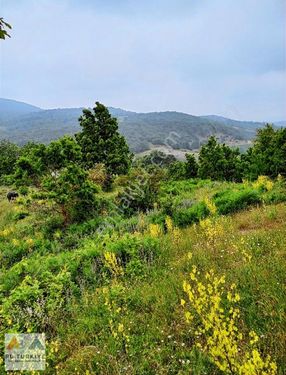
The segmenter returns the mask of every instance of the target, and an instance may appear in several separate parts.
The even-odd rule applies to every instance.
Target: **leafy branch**
[[[10,37],[10,36],[6,30],[4,29],[12,29],[12,26],[6,22],[4,21],[3,17],[0,17],[0,39],[5,39],[6,37]]]

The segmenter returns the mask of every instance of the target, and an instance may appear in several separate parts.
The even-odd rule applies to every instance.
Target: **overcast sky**
[[[0,96],[27,102],[45,108],[91,106],[97,100],[107,105],[135,111],[151,111],[176,110],[196,115],[217,114],[238,119],[269,121],[286,120],[286,35],[285,31],[286,15],[286,0],[92,0],[0,0],[0,15],[13,25],[10,39],[0,42],[1,61]]]

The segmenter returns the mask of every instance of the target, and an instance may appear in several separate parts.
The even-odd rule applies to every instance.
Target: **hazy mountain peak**
[[[196,116],[175,111],[140,113],[124,110],[120,108],[109,107],[111,115],[118,118],[120,132],[125,136],[132,151],[139,152],[155,148],[165,147],[170,134],[175,137],[175,142],[171,145],[173,149],[182,150],[196,150],[207,140],[209,136],[214,135],[221,141],[234,146],[247,146],[256,133],[257,128],[262,127],[264,123],[248,121],[238,121],[215,115],[203,116]],[[78,119],[82,113],[82,108],[61,108],[44,110],[32,105],[7,99],[0,99],[0,139],[6,138],[21,144],[31,140],[46,143],[67,134],[74,134],[80,130]]]
[[[35,112],[43,110],[42,109],[33,105],[28,104],[23,102],[17,101],[10,99],[0,98],[0,120],[4,120],[20,116],[25,114]]]

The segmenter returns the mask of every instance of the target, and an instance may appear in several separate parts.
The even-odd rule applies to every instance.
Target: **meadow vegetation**
[[[246,155],[222,145],[213,138],[203,147],[198,159],[188,154],[186,162],[178,162],[157,152],[131,164],[132,157],[124,140],[118,133],[116,120],[111,118],[106,108],[98,103],[93,112],[86,110],[80,120],[83,131],[74,138],[65,137],[48,145],[28,144],[21,149],[6,142],[0,144],[5,153],[0,155],[1,184],[0,193],[0,348],[3,354],[5,333],[45,332],[47,348],[47,374],[107,374],[153,375],[164,374],[211,374],[270,375],[286,373],[286,353],[285,318],[286,308],[285,287],[286,193],[285,172],[286,132],[269,126],[259,132],[253,147]],[[9,204],[5,194],[15,187],[21,196]],[[5,373],[2,356],[0,360],[0,373]],[[268,148],[264,142],[267,134]]]

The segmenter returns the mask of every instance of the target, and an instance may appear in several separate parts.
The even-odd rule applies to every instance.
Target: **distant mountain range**
[[[221,141],[231,145],[244,147],[250,144],[258,129],[265,124],[260,122],[238,121],[218,116],[194,116],[184,113],[167,111],[166,112],[138,113],[110,107],[109,109],[112,115],[118,118],[120,132],[125,136],[132,151],[138,153],[155,148],[170,147],[179,150],[196,150],[207,140],[210,135],[215,135]],[[58,138],[66,134],[72,135],[80,130],[78,120],[83,108],[69,108],[44,110],[32,105],[8,99],[0,99],[0,139],[7,139],[19,144],[23,144],[29,141],[35,141],[45,143]],[[276,126],[285,126],[286,122],[281,120]]]

